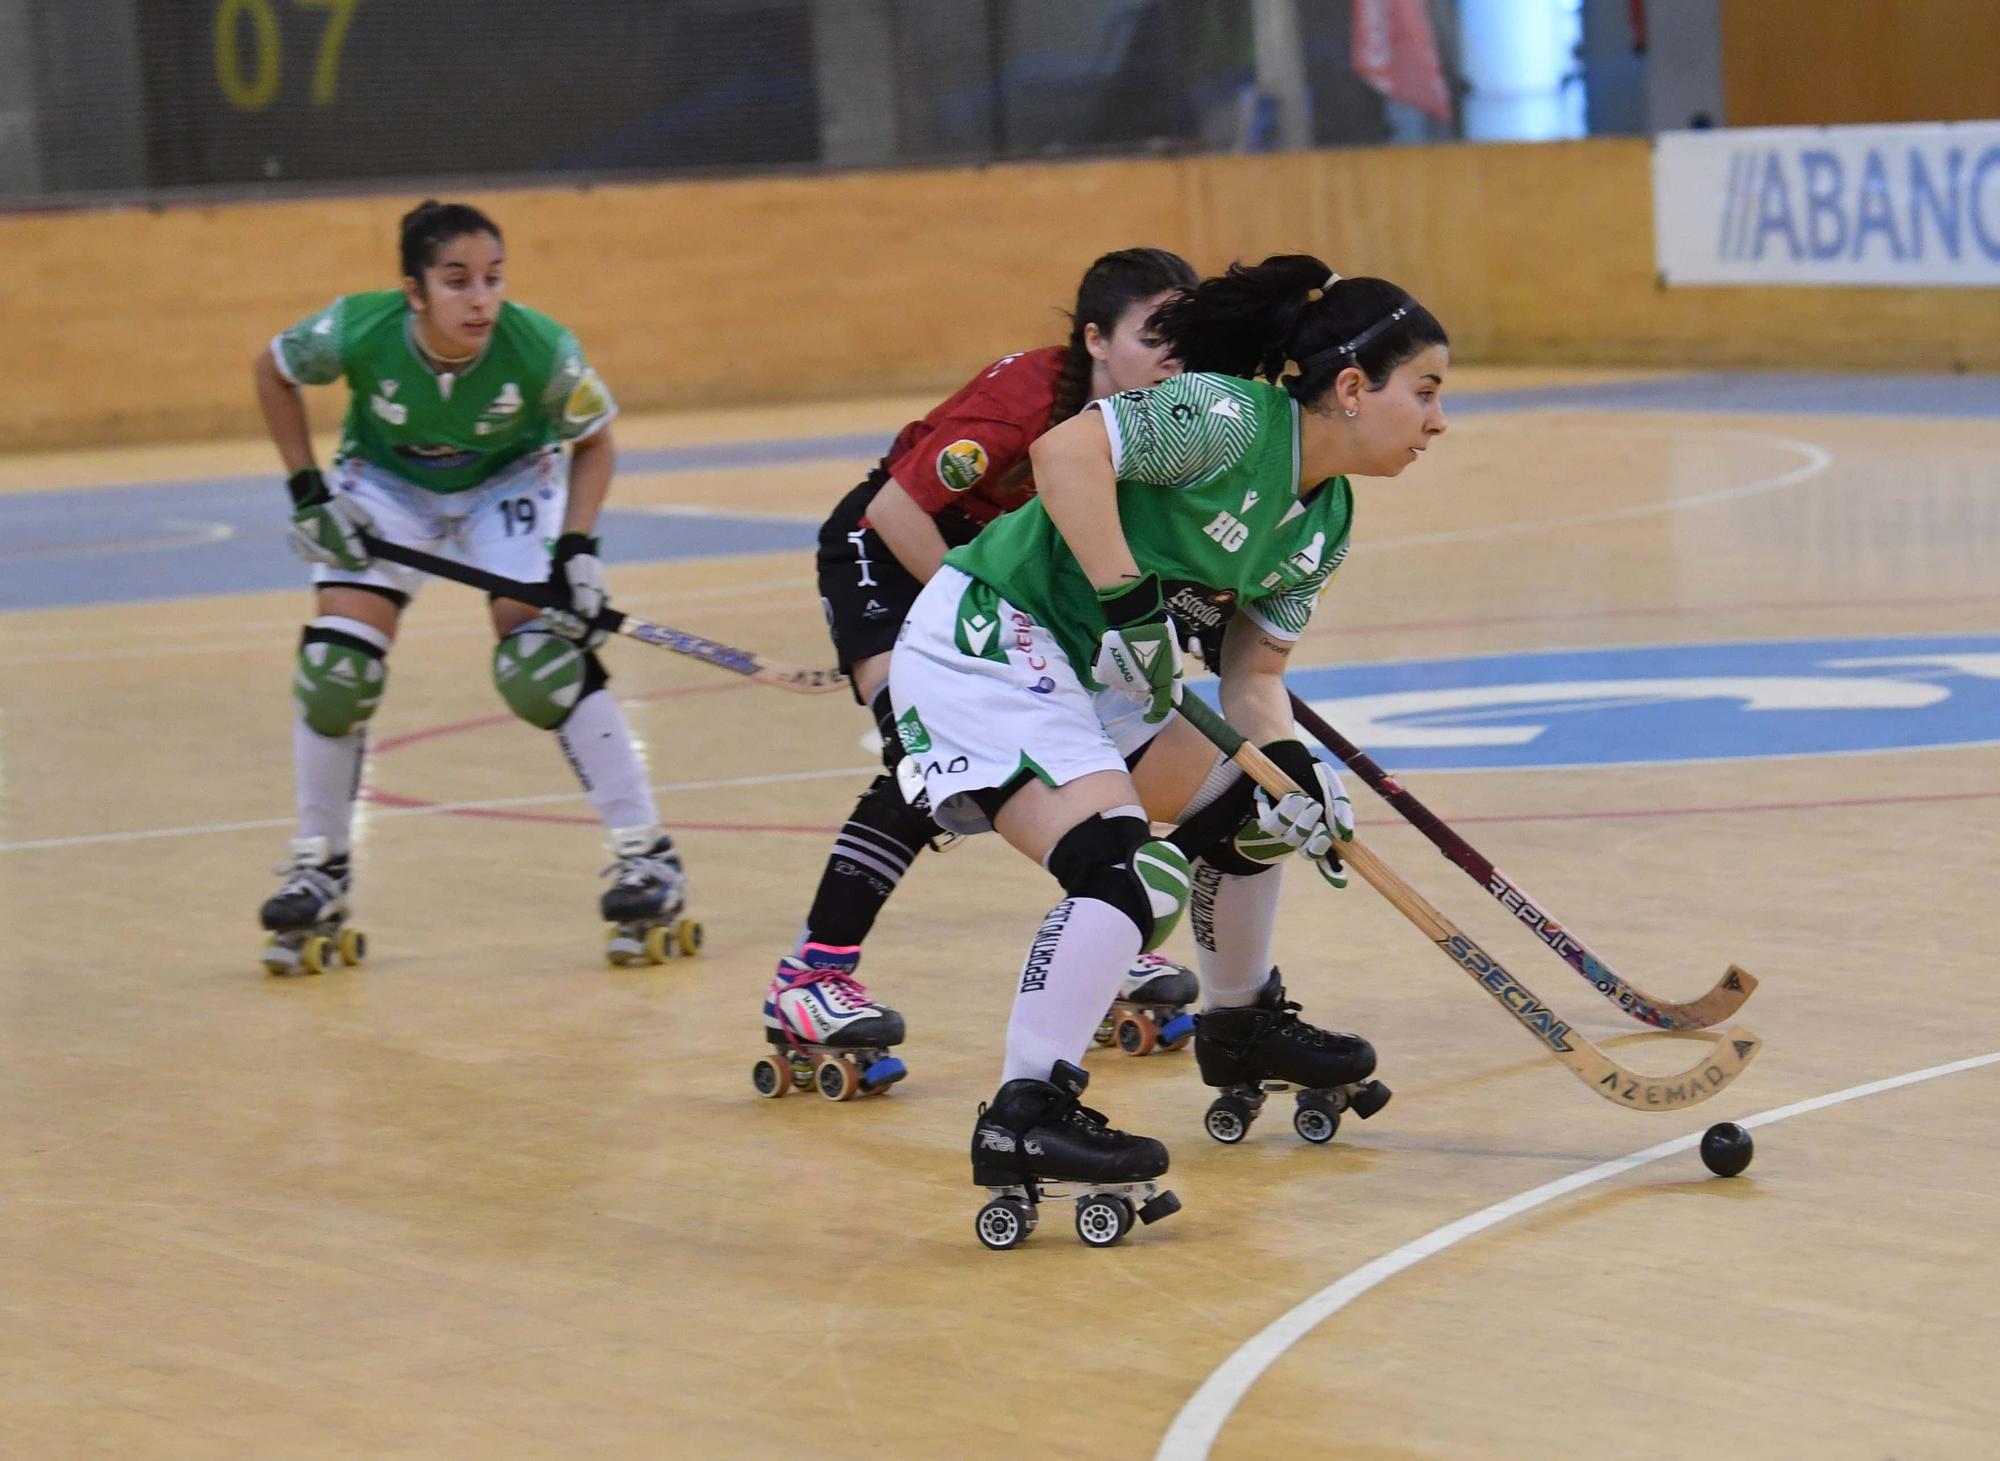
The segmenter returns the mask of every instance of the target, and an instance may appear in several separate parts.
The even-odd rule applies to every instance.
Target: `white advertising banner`
[[[1657,138],[1652,160],[1658,271],[1668,285],[1853,285],[1919,287],[2000,287],[2000,121],[1946,124],[1666,132]]]

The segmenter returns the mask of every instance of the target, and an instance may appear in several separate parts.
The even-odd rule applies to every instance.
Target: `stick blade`
[[[782,667],[760,662],[759,667],[750,676],[761,683],[798,694],[816,695],[847,689],[849,678],[837,668],[819,669]]]
[[[1764,1048],[1761,1038],[1744,1026],[1733,1026],[1718,1036],[1709,1054],[1681,1073],[1653,1077],[1628,1070],[1602,1055],[1602,1069],[1587,1069],[1571,1062],[1572,1069],[1606,1100],[1629,1109],[1658,1112],[1682,1110],[1705,1102],[1733,1083]]]
[[[1666,1027],[1686,1030],[1709,1029],[1723,1025],[1735,1015],[1757,989],[1759,981],[1741,966],[1732,964],[1719,982],[1706,994],[1686,1004],[1668,1004],[1661,1007],[1661,1012],[1669,1017],[1672,1024]]]

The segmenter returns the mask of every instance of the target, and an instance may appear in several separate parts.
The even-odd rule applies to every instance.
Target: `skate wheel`
[[[782,1097],[792,1091],[793,1083],[789,1062],[781,1058],[766,1056],[758,1060],[753,1066],[752,1076],[753,1086],[760,1096],[770,1098]]]
[[[366,958],[367,940],[365,934],[359,930],[351,927],[345,927],[340,932],[338,942],[339,954],[342,962],[350,967],[360,965]]]
[[[1293,1120],[1294,1129],[1301,1138],[1312,1144],[1323,1144],[1332,1140],[1338,1129],[1339,1114],[1322,1103],[1302,1095],[1295,1109]]]
[[[652,964],[663,964],[669,962],[676,952],[673,940],[673,928],[665,925],[657,925],[647,929],[643,941],[643,947],[646,961]]]
[[[1119,1048],[1129,1055],[1142,1056],[1152,1053],[1158,1042],[1158,1026],[1150,1014],[1142,1012],[1121,1017],[1116,1026],[1116,1037]]]
[[[1159,1035],[1159,1048],[1166,1051],[1176,1051],[1184,1047],[1193,1034],[1196,1026],[1195,1016],[1183,1012],[1168,1021],[1161,1027]]]
[[[851,1061],[843,1056],[822,1061],[815,1074],[815,1083],[821,1095],[829,1101],[844,1101],[852,1099],[858,1092],[861,1084],[859,1072]]]
[[[299,971],[299,954],[297,950],[281,942],[276,934],[268,936],[261,958],[262,964],[267,973],[276,976],[291,976]]]
[[[903,1079],[908,1074],[906,1064],[896,1056],[882,1056],[871,1062],[861,1074],[861,1081],[866,1090],[871,1093],[885,1089]]]
[[[1371,1080],[1349,1093],[1349,1106],[1361,1119],[1368,1119],[1381,1110],[1391,1099],[1392,1091],[1378,1080]]]
[[[606,932],[606,962],[612,967],[627,967],[648,962],[647,952],[643,943],[624,934],[619,926],[614,925]]]
[[[1035,1227],[1033,1214],[1027,1203],[1011,1198],[992,1200],[980,1209],[975,1220],[975,1231],[983,1245],[992,1250],[1003,1251],[1019,1245]]]
[[[703,925],[698,920],[684,919],[676,922],[674,938],[675,946],[681,956],[692,956],[699,952],[703,944],[704,936]]]
[[[1121,1198],[1111,1194],[1097,1193],[1079,1200],[1076,1205],[1075,1224],[1079,1238],[1089,1247],[1107,1247],[1117,1243],[1130,1229],[1133,1219],[1131,1206]]]
[[[313,935],[304,942],[300,955],[300,964],[305,972],[316,975],[325,973],[332,966],[337,955],[334,941],[323,935]]]
[[[1093,1043],[1101,1047],[1112,1045],[1114,1038],[1114,1020],[1108,1013],[1093,1033]]]
[[[1181,1210],[1181,1204],[1176,1194],[1171,1191],[1161,1191],[1139,1208],[1137,1216],[1140,1222],[1149,1225]]]
[[[1208,1134],[1222,1144],[1235,1144],[1241,1142],[1247,1134],[1252,1118],[1251,1110],[1241,1099],[1233,1096],[1223,1096],[1211,1103],[1205,1115],[1204,1124]]]

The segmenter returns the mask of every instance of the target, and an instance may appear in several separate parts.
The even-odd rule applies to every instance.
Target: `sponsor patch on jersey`
[[[425,445],[413,444],[397,444],[393,449],[398,456],[415,466],[430,470],[454,470],[479,461],[485,453],[444,444]]]
[[[950,491],[963,493],[982,480],[989,466],[989,455],[981,444],[969,438],[962,438],[946,446],[937,456],[936,467],[938,478]]]
[[[611,401],[608,393],[594,369],[586,369],[572,390],[564,406],[564,418],[573,425],[584,425],[606,414],[611,409]]]
[[[929,751],[932,747],[932,742],[916,708],[912,707],[896,720],[896,729],[899,741],[907,755],[916,755]]]

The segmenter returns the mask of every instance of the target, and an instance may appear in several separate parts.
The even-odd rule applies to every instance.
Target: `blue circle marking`
[[[1924,635],[1552,651],[1299,670],[1287,676],[1290,687],[1340,732],[1393,770],[1473,770],[1617,765],[1884,751],[2000,742],[2000,635]]]

